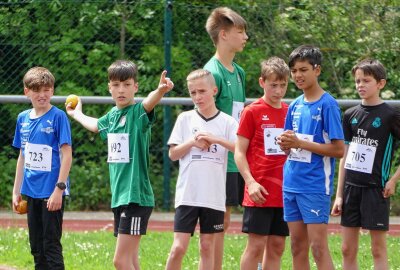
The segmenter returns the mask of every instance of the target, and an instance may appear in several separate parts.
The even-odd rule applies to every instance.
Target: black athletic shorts
[[[389,228],[389,217],[390,199],[383,197],[382,190],[381,188],[361,187],[345,184],[343,194],[343,200],[341,220],[341,225],[345,227],[360,227],[369,230],[378,230],[387,231]]]
[[[202,207],[182,205],[176,208],[174,220],[174,232],[191,233],[193,236],[198,219],[200,224],[200,233],[216,233],[223,232],[224,228],[224,212],[218,210]]]
[[[251,233],[261,235],[289,236],[289,231],[287,223],[283,220],[283,208],[277,207],[246,207],[245,205],[244,210],[243,217],[242,232],[247,233]]]
[[[130,203],[132,204],[120,206],[112,209],[114,216],[114,236],[117,236],[118,234],[141,235],[145,235],[147,230],[148,222],[153,209],[153,207],[149,207],[141,206],[135,203]]]
[[[239,172],[227,172],[226,187],[226,206],[235,206],[242,205],[244,194],[244,180]]]

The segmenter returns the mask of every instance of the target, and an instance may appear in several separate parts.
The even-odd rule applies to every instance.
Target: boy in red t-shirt
[[[235,151],[235,159],[237,166],[245,181],[245,190],[243,202],[244,211],[242,232],[248,233],[248,242],[241,259],[241,269],[257,269],[257,263],[261,261],[264,252],[263,269],[276,269],[280,269],[281,259],[285,246],[285,239],[289,234],[287,225],[283,218],[282,184],[283,178],[283,166],[286,159],[286,155],[276,142],[276,136],[280,135],[283,131],[288,105],[281,101],[287,90],[289,75],[289,68],[283,60],[277,57],[272,57],[261,63],[261,76],[258,83],[264,90],[264,96],[245,108],[241,115]]]

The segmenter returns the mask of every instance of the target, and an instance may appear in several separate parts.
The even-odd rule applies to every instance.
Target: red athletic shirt
[[[256,204],[250,199],[247,188],[245,187],[243,206],[270,207],[283,207],[282,194],[283,166],[286,160],[286,155],[266,155],[264,143],[264,129],[279,128],[283,129],[288,108],[287,104],[282,102],[282,106],[278,109],[270,106],[261,98],[244,108],[240,120],[239,128],[237,134],[250,140],[246,155],[251,173],[255,180],[263,186],[269,193],[264,204]]]

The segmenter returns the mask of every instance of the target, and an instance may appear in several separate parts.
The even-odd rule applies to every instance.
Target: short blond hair
[[[205,27],[207,32],[215,45],[217,45],[219,32],[222,30],[228,30],[234,27],[246,30],[247,28],[247,23],[244,18],[237,13],[231,9],[227,7],[218,7],[212,11],[207,20]]]
[[[290,73],[290,70],[288,66],[283,59],[282,59],[278,57],[274,56],[267,59],[268,60],[263,60],[260,65],[261,65],[261,75],[260,75],[263,80],[264,81],[272,77],[273,75],[278,80],[288,81]]]
[[[216,83],[214,78],[211,72],[207,70],[203,69],[198,69],[189,73],[186,79],[188,83],[194,80],[201,79],[201,78],[204,79],[213,86],[216,86]]]
[[[24,88],[26,88],[33,91],[37,91],[42,87],[50,87],[54,88],[55,80],[55,78],[51,72],[47,69],[43,67],[34,67],[30,69],[29,69],[23,78],[23,82]]]

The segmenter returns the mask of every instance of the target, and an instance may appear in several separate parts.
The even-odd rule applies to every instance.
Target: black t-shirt
[[[390,176],[391,163],[395,147],[395,141],[400,138],[400,112],[386,103],[383,103],[375,106],[368,106],[358,105],[347,110],[344,115],[343,124],[344,135],[346,144],[349,144],[349,150],[347,155],[345,165],[346,171],[345,178],[345,182],[349,184],[364,187],[384,187]]]

